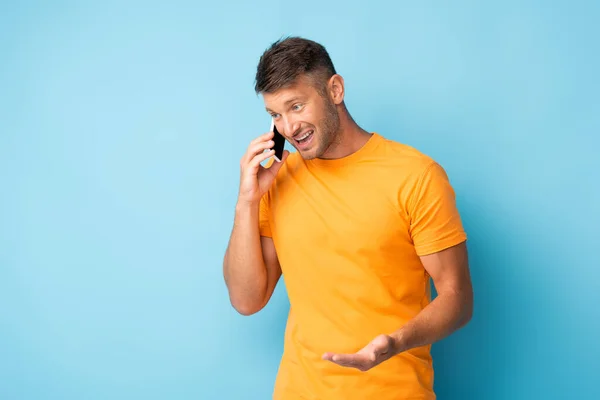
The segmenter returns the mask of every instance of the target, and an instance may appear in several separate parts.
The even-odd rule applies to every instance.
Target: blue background
[[[282,347],[287,304],[284,286],[279,286],[270,304],[259,314],[243,318],[230,307],[220,265],[231,228],[239,174],[239,160],[249,141],[268,128],[270,120],[252,87],[256,64],[264,48],[283,35],[301,35],[324,43],[346,82],[348,108],[362,127],[414,146],[437,159],[450,174],[468,233],[476,300],[474,319],[466,328],[435,346],[436,388],[440,399],[600,399],[600,293],[600,188],[600,92],[599,3],[590,1],[324,2],[168,2],[3,2],[0,9],[0,399],[270,399]]]

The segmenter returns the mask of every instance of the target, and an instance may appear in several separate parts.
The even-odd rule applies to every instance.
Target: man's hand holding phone
[[[262,162],[275,155],[275,150],[272,149],[275,143],[273,139],[275,134],[273,129],[253,140],[250,144],[240,163],[241,171],[239,195],[238,201],[249,204],[257,204],[263,195],[268,191],[289,153],[286,149],[283,153],[283,157],[281,162],[273,162],[271,166],[267,168],[261,165]]]
[[[231,302],[238,311],[246,315],[254,313],[261,309],[269,299],[281,274],[281,270],[272,238],[262,237],[260,230],[260,200],[272,185],[280,169],[289,155],[287,151],[281,152],[281,147],[275,146],[276,129],[271,130],[253,140],[248,147],[240,162],[240,183],[239,192],[232,231],[223,262],[223,271]],[[270,158],[275,158],[276,154],[281,155],[281,162],[273,162],[269,168],[262,167],[261,163]]]

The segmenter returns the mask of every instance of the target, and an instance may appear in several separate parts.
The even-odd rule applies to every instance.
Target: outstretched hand
[[[355,368],[362,371],[366,371],[374,367],[398,353],[397,352],[394,339],[388,335],[379,335],[363,348],[357,352],[352,354],[341,354],[329,352],[325,353],[322,357],[324,360],[328,360],[342,366]]]

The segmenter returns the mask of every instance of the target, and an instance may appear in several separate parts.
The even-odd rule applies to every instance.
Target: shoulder
[[[433,168],[439,167],[439,164],[431,156],[412,146],[377,134],[379,145],[377,151],[379,157],[381,157],[385,164],[389,166],[391,171],[403,176],[408,179],[417,179],[417,180]]]
[[[382,170],[386,181],[393,185],[398,200],[405,210],[415,209],[418,205],[433,203],[439,198],[449,198],[453,193],[449,178],[445,170],[439,162],[429,155],[414,147],[388,138],[380,137],[377,152],[378,156],[381,160],[380,165],[386,165]]]

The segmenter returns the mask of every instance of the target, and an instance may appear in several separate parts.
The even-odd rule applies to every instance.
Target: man
[[[224,260],[224,275],[233,307],[243,315],[257,313],[268,302],[279,279],[283,273],[290,303],[283,354],[274,389],[273,399],[379,400],[398,399],[435,399],[430,345],[466,324],[471,319],[473,298],[467,259],[466,238],[455,203],[454,192],[443,169],[432,159],[412,148],[363,129],[355,123],[344,103],[344,80],[336,71],[325,48],[318,43],[300,38],[288,38],[276,42],[261,56],[256,73],[256,91],[261,94],[278,130],[297,151],[291,154],[286,150],[282,162],[272,161],[273,132],[268,132],[252,141],[241,161],[241,178],[233,228]],[[439,295],[430,301],[430,276]],[[270,158],[271,164],[264,167],[261,163]]]

